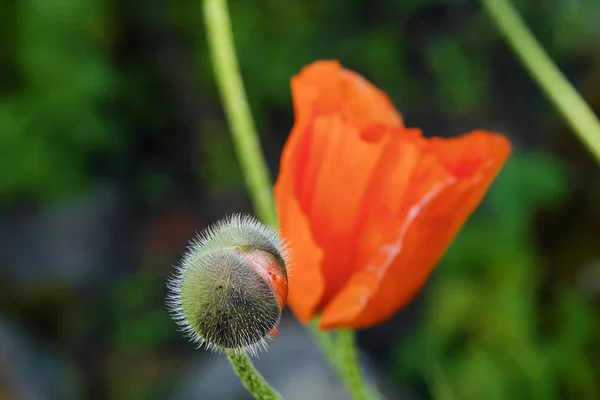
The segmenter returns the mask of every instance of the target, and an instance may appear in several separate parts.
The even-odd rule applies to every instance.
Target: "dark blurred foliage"
[[[218,98],[206,46],[200,0],[0,0],[0,398],[167,398],[191,356],[203,357],[177,333],[163,306],[166,277],[193,233],[226,213],[251,210]],[[476,127],[505,132],[515,144],[515,152],[475,216],[467,223],[422,294],[392,321],[361,333],[360,342],[388,380],[424,399],[600,399],[600,175],[598,167],[509,50],[476,0],[411,0],[253,1],[231,0],[230,5],[237,48],[247,89],[268,161],[275,177],[279,155],[293,120],[289,89],[289,77],[317,58],[336,58],[387,91],[405,116],[407,125],[423,127],[427,135],[451,136]],[[533,32],[598,114],[600,107],[600,2],[596,0],[514,0]]]

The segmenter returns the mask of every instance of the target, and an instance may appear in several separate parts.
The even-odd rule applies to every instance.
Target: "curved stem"
[[[338,374],[342,372],[339,369],[338,355],[336,349],[335,341],[331,332],[325,332],[318,329],[318,318],[315,318],[307,327],[308,330],[313,339],[319,346],[323,352],[326,359],[329,364],[335,369]]]
[[[275,226],[277,221],[270,178],[252,119],[240,72],[233,41],[226,0],[204,0],[204,14],[213,67],[221,97],[232,133],[234,143],[252,199],[257,215],[264,223]],[[311,327],[311,332],[316,341],[323,349],[328,360],[340,375],[356,399],[364,399],[364,386],[361,379],[359,366],[353,341],[353,334],[346,332],[351,337],[342,342],[342,351],[330,334]],[[256,396],[254,388],[271,389],[271,395],[278,395],[254,368],[247,356],[228,354],[230,361],[246,387]],[[278,397],[260,397],[267,399]]]
[[[276,390],[272,388],[260,373],[256,369],[247,354],[233,351],[228,351],[227,356],[234,370],[247,390],[258,400],[280,400],[283,398]]]
[[[218,87],[233,138],[234,144],[255,209],[259,218],[266,224],[275,226],[277,222],[269,173],[266,164],[262,158],[262,152],[248,103],[235,51],[226,0],[204,0],[204,15],[212,63]]]
[[[369,398],[367,386],[364,383],[358,357],[358,353],[355,341],[355,331],[346,329],[338,331],[339,366],[341,370],[341,374],[354,400],[365,400]]]
[[[515,9],[508,0],[482,0],[483,4],[500,31],[514,51],[520,58],[526,67],[579,137],[588,147],[600,163],[600,122],[596,116],[587,104],[572,86],[556,66],[533,35]]]
[[[318,319],[315,319],[308,327],[310,333],[321,348],[327,360],[334,368],[336,372],[343,380],[345,385],[348,389],[354,399],[368,399],[377,400],[382,398],[374,387],[370,386],[366,380],[364,380],[360,371],[360,363],[356,346],[355,335],[355,331],[349,330],[326,332],[318,329]]]
[[[227,118],[233,135],[234,143],[249,190],[259,218],[266,224],[275,225],[277,223],[268,171],[262,159],[262,154],[247,101],[234,48],[229,17],[227,9],[226,0],[204,0],[204,13],[208,39],[214,71]],[[247,354],[230,351],[227,356],[234,370],[243,384],[256,399],[265,400],[278,400],[282,398],[255,368]]]

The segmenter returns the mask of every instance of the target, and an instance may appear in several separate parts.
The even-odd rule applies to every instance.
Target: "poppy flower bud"
[[[193,341],[214,351],[246,351],[253,354],[266,347],[266,339],[277,334],[277,327],[288,295],[287,256],[286,245],[277,231],[262,224],[250,216],[234,215],[211,226],[194,240],[167,285],[170,292],[167,299],[167,304],[175,321]]]

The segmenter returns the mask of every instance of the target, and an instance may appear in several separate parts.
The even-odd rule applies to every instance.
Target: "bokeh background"
[[[248,397],[224,359],[195,348],[178,333],[164,306],[165,282],[192,234],[233,211],[252,212],[220,104],[208,55],[200,0],[0,0],[0,399],[244,399]],[[277,174],[280,153],[293,122],[288,78],[318,58],[336,58],[388,92],[410,126],[422,127],[427,135],[452,136],[477,127],[502,132],[512,139],[516,150],[479,209],[465,226],[421,294],[391,321],[358,334],[366,370],[390,399],[599,399],[600,391],[600,169],[507,47],[477,0],[355,0],[257,1],[231,0],[230,5],[236,44],[250,101],[273,177]],[[513,0],[534,33],[593,109],[600,115],[600,2],[596,0]],[[259,369],[291,399],[347,399],[309,338],[288,312],[272,351],[258,361]]]

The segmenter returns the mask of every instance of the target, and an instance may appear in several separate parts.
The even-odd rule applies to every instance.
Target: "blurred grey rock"
[[[279,335],[270,343],[268,352],[253,360],[257,368],[263,375],[282,395],[285,400],[349,400],[350,398],[338,377],[331,369],[305,329],[291,317],[286,315],[281,323]],[[252,399],[243,387],[224,356],[212,355],[201,360],[194,360],[184,373],[180,382],[176,383],[172,400],[217,400]],[[379,383],[383,380],[365,357],[361,356],[363,368],[369,380]],[[387,400],[399,399],[399,397],[390,397],[386,390],[385,396]]]
[[[124,202],[122,194],[117,187],[106,185],[85,196],[41,209],[18,210],[0,215],[0,274],[12,284],[31,287],[39,284],[62,283],[79,287],[102,282],[108,279],[114,271],[123,265],[124,246],[129,240],[124,238]]]
[[[68,369],[65,362],[37,343],[19,327],[0,316],[0,381],[7,386],[9,398],[27,400],[41,400],[65,398],[66,393],[63,392],[69,379]]]

